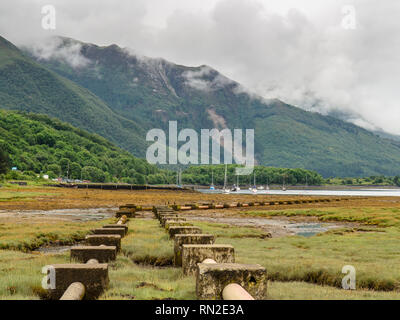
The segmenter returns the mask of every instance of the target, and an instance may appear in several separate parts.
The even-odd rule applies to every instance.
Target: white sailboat
[[[177,175],[177,186],[178,188],[182,188],[182,173],[180,168]]]
[[[212,171],[212,181],[210,186],[210,190],[215,190],[214,184],[213,181],[213,169]]]
[[[239,177],[237,174],[237,180],[236,184],[234,184],[231,190],[231,191],[235,192],[240,191],[239,182]]]
[[[287,189],[285,185],[285,177],[283,177],[283,182],[282,191],[287,191]]]
[[[254,171],[254,183],[253,187],[249,188],[249,189],[251,192],[256,193],[258,192],[256,184],[256,175]]]
[[[230,189],[227,189],[226,184],[227,186],[227,164],[225,164],[224,182],[223,191],[223,193],[227,194],[230,193]]]

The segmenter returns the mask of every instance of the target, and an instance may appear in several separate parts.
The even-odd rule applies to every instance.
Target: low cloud
[[[75,42],[69,42],[57,37],[53,37],[44,39],[40,42],[38,42],[26,47],[34,56],[40,60],[53,60],[51,59],[62,61],[68,64],[75,69],[85,67],[90,64],[90,60],[84,57],[81,53],[82,44]]]
[[[192,71],[192,70],[184,72],[182,75],[185,79],[185,84],[194,88],[201,91],[212,91],[220,89],[225,87],[229,85],[237,85],[235,82],[214,70],[208,66],[202,66],[197,70]]]
[[[130,47],[144,55],[164,58],[175,63],[193,66],[208,65],[241,84],[234,89],[239,93],[249,90],[267,99],[277,98],[306,110],[318,111],[324,114],[339,113],[349,115],[346,119],[366,128],[380,128],[389,133],[400,134],[400,116],[398,83],[400,83],[400,25],[397,20],[400,15],[400,2],[396,0],[275,0],[193,0],[184,2],[176,0],[121,0],[117,6],[106,0],[91,0],[83,2],[72,0],[59,0],[54,4],[57,11],[57,29],[53,32],[45,32],[40,28],[41,6],[49,3],[43,0],[0,1],[0,34],[18,44],[23,44],[45,34],[58,34],[101,45],[117,44],[123,47]],[[204,91],[223,83],[225,79],[210,80],[195,74],[189,74],[187,79],[190,84]],[[350,4],[355,7],[356,30],[342,28],[343,7]],[[71,65],[80,66],[86,63],[79,58],[78,48],[72,47],[69,52],[50,51],[69,61]],[[44,57],[48,56],[48,52],[39,52]]]

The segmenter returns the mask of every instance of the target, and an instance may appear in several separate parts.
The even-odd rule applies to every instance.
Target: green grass
[[[331,208],[309,209],[297,209],[281,210],[259,211],[254,211],[246,212],[245,216],[271,217],[274,216],[285,216],[289,217],[294,216],[311,216],[318,217],[319,220],[325,222],[355,222],[370,225],[375,225],[381,227],[395,227],[400,228],[400,208],[393,207],[377,208],[373,207],[365,208],[357,208],[329,207]]]
[[[29,200],[35,197],[44,196],[55,196],[57,195],[53,193],[35,192],[25,192],[22,190],[17,190],[13,191],[10,190],[6,191],[0,191],[0,201],[4,201],[21,200],[21,199],[25,200]]]
[[[6,300],[35,299],[39,299],[39,295],[45,293],[41,286],[42,279],[45,275],[41,273],[42,267],[52,264],[63,263],[69,263],[69,257],[68,253],[57,255],[29,254],[16,251],[12,251],[0,250],[0,299]]]
[[[54,243],[62,245],[72,244],[80,240],[83,240],[86,234],[91,230],[109,222],[114,221],[114,219],[107,219],[109,220],[97,221],[93,221],[84,223],[80,222],[58,222],[36,223],[29,222],[7,223],[0,223],[0,249],[19,250],[19,251],[28,252],[34,250],[43,245]]]
[[[149,265],[140,265],[133,263],[129,257],[120,256],[112,266],[109,272],[110,282],[110,286],[106,292],[99,299],[135,299],[142,300],[165,299],[196,299],[195,290],[195,280],[194,276],[183,276],[181,269],[172,267],[156,267]]]
[[[268,286],[268,300],[383,300],[381,299],[390,300],[399,300],[399,292],[391,291],[393,292],[387,292],[367,290],[344,290],[328,286],[324,286],[301,282],[287,282],[269,281]]]
[[[139,264],[143,264],[160,266],[171,265],[173,261],[173,242],[169,240],[169,236],[164,229],[160,227],[158,220],[133,219],[129,224],[129,231],[127,236],[123,239],[122,246],[122,250],[123,254],[129,257],[133,261]]]
[[[233,227],[223,224],[216,224],[205,222],[193,222],[206,233],[211,233],[217,236],[216,243],[233,244],[237,263],[257,263],[266,267],[268,275],[268,299],[398,299],[399,293],[400,276],[397,271],[400,260],[398,245],[400,238],[399,230],[394,227],[382,228],[378,231],[356,231],[346,228],[307,238],[296,236],[280,238],[263,238],[264,231],[248,227]],[[129,233],[122,241],[122,253],[109,266],[110,286],[99,299],[195,299],[195,276],[183,276],[181,268],[176,268],[171,265],[173,257],[173,242],[156,219],[131,219],[129,223]],[[43,292],[41,288],[41,269],[44,265],[59,263],[69,263],[69,254],[34,254],[8,250],[0,250],[0,299],[38,299]],[[356,269],[357,290],[347,291],[340,288],[342,276],[341,269],[346,264],[353,265]],[[70,234],[75,233],[70,224],[59,223],[47,227],[58,233],[66,228]],[[109,221],[102,221],[98,224],[104,224]],[[27,225],[22,230],[29,230]],[[84,223],[89,225],[97,223]]]

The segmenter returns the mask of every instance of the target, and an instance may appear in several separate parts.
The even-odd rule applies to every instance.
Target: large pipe
[[[201,263],[213,264],[216,264],[217,262],[215,260],[208,258],[206,259]]]
[[[83,298],[85,294],[85,287],[82,283],[78,282],[71,283],[60,299],[61,300],[83,300]]]
[[[255,300],[244,288],[237,284],[233,283],[228,285],[223,289],[222,296],[223,300]]]
[[[97,259],[91,259],[86,262],[88,264],[98,264],[99,263]]]
[[[120,220],[116,223],[120,225],[121,224],[122,224],[126,223],[127,219],[127,217],[128,216],[124,215],[119,219]]]

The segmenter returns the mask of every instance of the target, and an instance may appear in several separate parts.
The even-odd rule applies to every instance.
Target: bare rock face
[[[267,294],[267,276],[266,269],[260,265],[257,264],[253,265],[244,264],[226,263],[209,264],[205,263],[200,263],[197,265],[196,276],[196,293],[199,300],[221,300],[223,289],[230,284],[235,283],[241,286],[253,297],[257,300],[265,299]]]
[[[235,263],[234,247],[230,245],[212,244],[202,244],[198,245],[190,244],[183,244],[182,247],[182,266],[184,275],[193,274],[196,272],[197,264],[202,262],[206,259],[212,259],[218,263]]]
[[[174,262],[175,266],[182,266],[182,245],[185,244],[214,244],[215,240],[215,236],[210,234],[177,234],[174,238]]]

